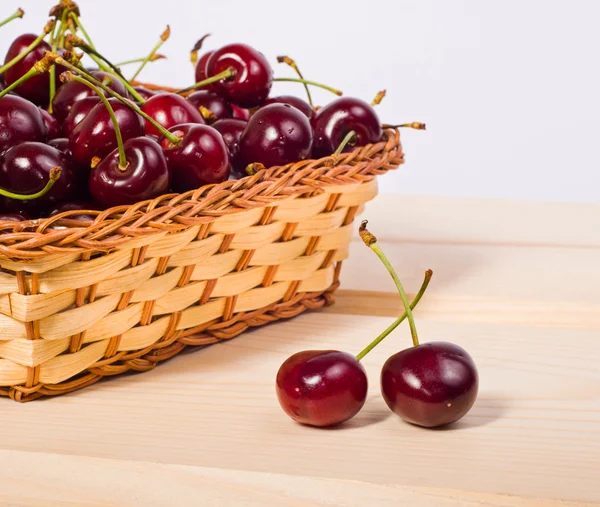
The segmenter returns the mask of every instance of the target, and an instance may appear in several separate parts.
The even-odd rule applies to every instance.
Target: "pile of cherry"
[[[72,0],[62,0],[50,12],[50,20],[40,35],[23,34],[11,43],[0,72],[0,220],[20,220],[43,217],[70,210],[97,210],[144,201],[172,192],[179,193],[251,174],[263,168],[283,165],[311,158],[322,158],[380,141],[383,134],[381,123],[373,106],[360,99],[347,97],[337,98],[321,108],[313,106],[308,86],[319,86],[340,95],[339,91],[305,79],[289,57],[278,58],[296,70],[300,78],[275,78],[271,67],[263,54],[246,44],[233,43],[197,56],[205,36],[194,46],[195,85],[173,92],[151,90],[136,83],[135,79],[146,64],[161,57],[156,51],[169,36],[168,28],[147,57],[139,59],[140,67],[131,79],[126,79],[121,69],[128,62],[113,64],[94,45],[81,21],[79,7]],[[294,96],[270,96],[273,82],[277,80],[303,82],[309,102]],[[97,64],[87,68],[80,61],[86,55]],[[423,129],[424,125],[415,123],[401,126]],[[20,10],[0,25],[23,15]],[[69,218],[90,219],[83,213]]]

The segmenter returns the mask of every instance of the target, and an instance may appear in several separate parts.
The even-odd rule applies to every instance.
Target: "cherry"
[[[60,204],[51,210],[48,216],[51,217],[64,212],[81,210],[82,211],[99,210],[96,203],[84,201],[68,201]],[[75,220],[94,221],[95,216],[83,213],[81,214],[69,214],[67,218],[71,220]]]
[[[174,93],[162,92],[149,98],[141,107],[142,111],[148,115],[162,126],[167,129],[179,124],[192,123],[204,124],[205,122],[201,113],[193,104],[183,97]],[[153,125],[147,121],[145,129],[147,134],[160,135],[160,131]]]
[[[104,103],[97,103],[88,114],[73,130],[69,138],[69,148],[76,163],[89,167],[95,157],[103,158],[117,147],[117,139],[111,115]],[[144,135],[144,121],[137,113],[113,97],[108,100],[112,107],[124,140]]]
[[[232,109],[233,113],[232,117],[236,119],[240,119],[243,120],[248,121],[251,116],[251,114],[249,110],[235,105],[236,104],[231,104]]]
[[[242,107],[248,108],[260,105],[267,99],[273,82],[273,71],[264,55],[246,44],[237,43],[224,46],[214,52],[208,59],[206,65],[207,79],[231,68],[233,76],[216,82],[212,85],[221,95],[229,101]]]
[[[311,350],[297,353],[288,358],[281,366],[276,376],[276,391],[279,403],[286,414],[299,423],[320,427],[338,425],[354,417],[361,409],[366,401],[368,386],[367,374],[361,363],[351,354],[334,350]]]
[[[387,360],[382,368],[380,381],[382,395],[389,408],[407,422],[424,427],[437,427],[455,422],[467,414],[475,402],[478,391],[478,374],[474,361],[466,351],[457,345],[447,342],[431,342],[420,345],[410,304],[401,282],[396,273],[377,243],[377,239],[366,229],[367,221],[363,221],[359,229],[360,235],[364,242],[381,260],[393,278],[401,297],[409,323],[414,346],[394,354]]]
[[[54,115],[61,124],[63,123],[74,103],[86,97],[93,96],[97,94],[84,84],[77,81],[71,81],[62,85],[57,91],[52,103]],[[106,81],[108,87],[123,96],[128,96],[127,92],[123,84],[111,74],[103,71],[93,71],[90,74],[99,81]]]
[[[26,214],[22,212],[16,212],[12,213],[0,213],[0,222],[4,221],[8,221],[17,222],[29,220],[29,216]],[[5,231],[3,232],[7,232],[9,231]]]
[[[247,122],[243,120],[232,118],[227,118],[216,121],[212,126],[212,127],[219,131],[228,149],[232,173],[238,178],[246,176],[243,162],[239,154],[239,144],[241,136],[247,125]]]
[[[202,185],[217,183],[227,180],[230,174],[230,167],[228,149],[219,131],[209,126],[188,123],[175,126],[168,131],[180,140],[175,144],[167,137],[161,139],[161,144],[165,152],[172,179],[172,188],[177,192],[183,192],[201,187]]]
[[[299,110],[287,104],[270,104],[257,110],[250,119],[245,130],[240,139],[240,156],[245,166],[252,163],[262,164],[266,167],[278,166],[306,159],[310,156],[313,139],[310,123],[306,116]]]
[[[53,147],[64,153],[68,153],[70,157],[69,144],[69,138],[60,137],[51,140],[47,143],[48,145]]]
[[[313,117],[314,111],[310,105],[305,101],[295,96],[289,95],[280,95],[282,96],[271,97],[265,101],[264,105],[268,105],[273,103],[277,103],[288,104],[298,109],[308,117],[309,119]]]
[[[157,94],[158,92],[154,90],[151,90],[145,87],[140,85],[141,86],[135,86],[133,87],[138,94],[145,100],[146,100],[153,96]]]
[[[40,111],[47,129],[48,135],[49,140],[59,137],[60,133],[60,126],[57,120],[49,113],[44,109],[40,107]]]
[[[344,147],[344,151],[350,151],[355,147],[377,142],[382,138],[382,130],[379,119],[374,109],[368,103],[356,98],[342,97],[327,104],[314,115],[311,122],[314,133],[314,139],[312,157],[317,158],[331,156],[350,132],[354,131],[353,141]]]
[[[147,137],[137,137],[124,142],[123,147],[126,163],[121,163],[119,149],[116,149],[102,160],[97,166],[92,169],[89,181],[89,190],[95,201],[103,206],[108,207],[134,203],[145,200],[154,198],[167,192],[169,188],[169,172],[163,151],[157,142]]]
[[[67,116],[62,123],[61,130],[62,136],[69,138],[75,128],[90,112],[100,101],[99,96],[89,96],[75,102],[72,106]]]
[[[208,77],[206,73],[206,65],[209,59],[215,51],[207,51],[200,57],[197,63],[195,70],[195,82],[200,82],[206,80]],[[204,89],[212,91],[216,91],[214,84],[209,84],[204,87]]]
[[[20,143],[27,141],[33,141],[46,142],[48,135],[48,130],[44,121],[44,118],[39,108],[29,101],[19,96],[10,94],[0,98],[0,152],[4,151]]]
[[[233,111],[231,106],[222,96],[215,92],[208,90],[199,90],[189,95],[187,98],[193,105],[201,111],[205,120],[210,123],[223,118],[231,118],[233,115]]]

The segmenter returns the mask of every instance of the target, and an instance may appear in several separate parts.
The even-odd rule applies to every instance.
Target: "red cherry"
[[[140,96],[146,100],[153,96],[157,94],[158,92],[154,90],[151,90],[143,86],[134,86],[133,89],[137,91]]]
[[[287,95],[280,95],[282,96],[271,97],[265,101],[264,105],[268,105],[274,103],[288,104],[298,109],[308,117],[309,119],[313,117],[314,111],[308,103],[302,99],[295,96]]]
[[[381,374],[381,390],[384,399],[389,408],[407,422],[426,427],[437,427],[455,422],[467,414],[475,402],[478,391],[478,373],[474,361],[464,349],[455,344],[446,342],[430,342],[403,350],[391,356],[384,364]]]
[[[44,109],[40,107],[40,113],[41,113],[46,127],[48,132],[48,139],[50,140],[59,137],[60,133],[60,126],[58,122],[49,112]]]
[[[227,118],[216,121],[212,126],[212,127],[219,131],[228,149],[232,173],[239,178],[246,176],[244,164],[239,154],[239,144],[241,136],[247,126],[247,122],[243,120],[231,118]]]
[[[206,71],[207,77],[211,77],[229,69],[233,69],[234,73],[232,77],[218,81],[213,84],[216,91],[229,101],[237,105],[247,108],[255,107],[263,103],[267,98],[271,89],[273,78],[273,71],[264,55],[246,44],[236,43],[227,45],[217,50],[211,55],[206,64]]]
[[[62,123],[61,132],[62,136],[69,138],[75,128],[90,112],[101,100],[98,96],[89,96],[75,102],[72,106],[66,118]]]
[[[30,219],[28,215],[22,212],[15,212],[13,213],[0,213],[0,221],[7,221],[16,222],[25,221]],[[2,231],[1,233],[6,233],[9,231]]]
[[[207,90],[199,90],[189,95],[187,98],[198,110],[201,106],[210,111],[215,118],[209,121],[205,116],[205,118],[208,124],[223,118],[231,118],[233,115],[233,111],[231,105],[225,99],[215,92]]]
[[[203,117],[199,110],[193,106],[191,102],[179,95],[172,93],[164,92],[149,98],[142,106],[141,109],[158,123],[167,129],[179,124],[190,123],[204,124],[205,122]],[[160,132],[152,125],[146,121],[146,133],[159,136]]]
[[[244,164],[260,163],[267,167],[278,166],[306,159],[310,156],[313,139],[312,131],[308,118],[297,109],[287,104],[270,104],[257,110],[250,119],[245,130],[240,139],[240,156]]]
[[[181,124],[168,130],[182,140],[178,144],[174,144],[165,138],[161,138],[161,144],[165,152],[172,179],[172,187],[177,193],[199,188],[204,185],[218,183],[228,179],[230,172],[230,167],[227,147],[220,133],[215,129],[207,125],[187,124]]]
[[[69,153],[70,155],[69,147],[68,149],[69,142],[68,138],[57,138],[50,140],[47,144],[55,148],[64,153]]]
[[[44,118],[39,108],[29,101],[19,96],[10,94],[0,98],[0,152],[4,151],[20,143],[28,141],[45,142],[48,136],[48,130],[44,121]]]
[[[146,137],[139,137],[126,141],[123,146],[128,164],[124,169],[120,167],[118,150],[116,149],[100,162],[91,172],[89,183],[89,190],[95,201],[106,207],[110,207],[152,199],[167,192],[169,188],[169,173],[166,160],[160,145],[153,140]]]
[[[61,203],[57,206],[50,212],[48,216],[51,217],[64,212],[71,211],[80,210],[85,211],[94,210],[98,210],[98,207],[96,203],[84,201],[69,201]],[[81,214],[72,214],[67,217],[70,220],[78,220],[93,221],[95,218],[95,216],[83,213]]]
[[[208,51],[203,54],[198,60],[195,70],[195,82],[199,82],[203,81],[207,79],[206,69],[206,65],[210,57],[215,51]],[[204,87],[205,90],[216,91],[212,83]]]
[[[251,114],[249,110],[235,105],[236,104],[231,104],[231,105],[233,112],[233,118],[248,121],[251,116]]]
[[[331,350],[312,350],[297,353],[288,358],[281,366],[277,374],[276,389],[278,400],[283,410],[295,421],[304,424],[321,427],[338,425],[354,417],[362,408],[366,400],[368,385],[366,373],[362,365],[353,355],[343,352]]]

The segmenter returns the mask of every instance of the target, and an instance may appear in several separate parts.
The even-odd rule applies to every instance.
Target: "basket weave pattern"
[[[49,219],[0,223],[0,393],[20,402],[48,395],[58,395],[91,385],[101,378],[130,371],[146,371],[190,346],[202,346],[237,336],[245,330],[332,304],[343,260],[347,257],[355,215],[378,193],[375,177],[404,163],[398,130],[388,129],[382,141],[333,158],[309,160],[261,171],[253,176],[209,186],[183,194],[166,195],[154,200],[93,213],[94,221],[80,221],[68,217],[81,211],[66,212]]]

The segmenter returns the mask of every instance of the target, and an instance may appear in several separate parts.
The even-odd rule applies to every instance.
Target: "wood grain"
[[[310,505],[452,507],[457,506],[578,507],[600,504],[600,370],[596,363],[600,353],[600,281],[596,264],[600,254],[600,228],[588,230],[600,214],[600,207],[439,199],[440,213],[435,198],[398,198],[398,204],[383,196],[369,211],[370,227],[399,270],[410,293],[418,288],[425,268],[435,269],[431,287],[415,312],[422,340],[451,340],[469,349],[479,368],[481,379],[479,398],[469,415],[452,427],[431,432],[403,423],[388,411],[378,391],[378,375],[382,362],[392,353],[411,344],[408,326],[402,326],[364,359],[370,382],[369,398],[363,411],[347,425],[334,430],[318,430],[296,425],[281,413],[274,394],[274,376],[285,357],[303,348],[336,348],[356,353],[390,323],[399,310],[391,279],[371,252],[355,240],[343,269],[341,298],[329,312],[308,313],[290,321],[249,332],[226,343],[183,354],[153,371],[100,383],[83,392],[26,405],[4,401],[0,439],[0,505],[101,505],[306,506]],[[456,213],[456,241],[452,240],[449,211]],[[411,211],[411,217],[388,213],[392,208]],[[571,225],[566,232],[555,224],[566,217]],[[488,222],[490,238],[485,238],[481,222]],[[554,221],[555,237],[546,221]],[[535,231],[519,230],[519,223]],[[395,219],[402,227],[392,228]]]

